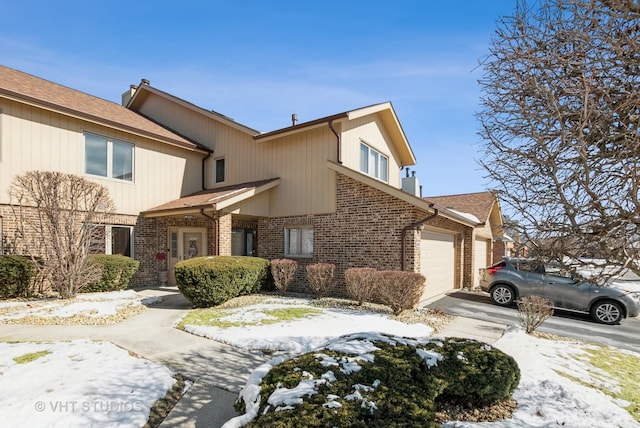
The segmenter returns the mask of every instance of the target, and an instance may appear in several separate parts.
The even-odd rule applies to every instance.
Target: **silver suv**
[[[553,302],[554,307],[565,310],[589,313],[596,322],[607,324],[618,324],[623,317],[636,317],[640,312],[640,292],[636,290],[626,290],[623,285],[600,286],[564,273],[556,266],[529,259],[505,258],[502,261],[482,270],[480,277],[480,286],[482,290],[489,293],[493,302],[501,306],[508,306],[513,304],[515,300],[525,296],[534,295],[545,297]]]

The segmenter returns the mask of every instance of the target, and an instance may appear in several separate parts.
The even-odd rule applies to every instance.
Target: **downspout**
[[[337,141],[337,162],[342,165],[341,148],[341,137],[337,132],[333,126],[332,124],[333,120],[330,120],[328,124],[330,129],[336,137]]]
[[[219,255],[219,248],[218,244],[219,238],[219,221],[217,217],[213,217],[209,215],[204,212],[204,209],[200,209],[200,214],[204,217],[210,219],[214,224],[215,233],[214,250],[214,254],[215,256]]]
[[[434,208],[435,204],[431,203],[430,202],[429,207],[435,211],[433,213],[425,218],[414,223],[408,225],[403,228],[401,234],[401,271],[405,270],[406,247],[405,240],[406,232],[411,229],[414,229],[420,226],[426,222],[438,216],[439,211],[438,208]]]
[[[201,167],[202,173],[201,172],[202,180],[202,190],[206,190],[206,164],[205,166],[206,161],[210,158],[213,152],[209,152],[202,160],[202,169]],[[207,217],[206,214],[205,217]]]

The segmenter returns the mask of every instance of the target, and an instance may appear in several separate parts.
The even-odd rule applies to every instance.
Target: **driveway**
[[[538,331],[600,344],[613,346],[633,351],[640,352],[640,318],[624,319],[619,325],[606,325],[593,322],[588,315],[579,314],[556,310],[553,316],[545,321]],[[479,320],[511,325],[518,325],[517,309],[500,307],[491,303],[489,295],[485,293],[464,291],[455,291],[428,305],[431,308],[439,308],[450,314]]]

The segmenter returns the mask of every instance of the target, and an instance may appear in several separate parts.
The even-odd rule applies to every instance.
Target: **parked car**
[[[493,302],[501,306],[510,306],[518,299],[526,296],[537,295],[551,300],[556,308],[565,310],[589,313],[595,321],[606,324],[616,324],[626,317],[636,317],[640,312],[640,293],[638,289],[632,290],[626,289],[622,286],[599,286],[584,279],[565,272],[558,266],[529,259],[508,258],[506,256],[503,260],[481,271],[480,280],[480,286],[482,290],[489,293]]]

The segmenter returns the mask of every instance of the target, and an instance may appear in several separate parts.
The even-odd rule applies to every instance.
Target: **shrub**
[[[328,296],[331,292],[334,285],[335,265],[328,263],[317,263],[306,266],[306,268],[309,287],[314,294],[318,296]]]
[[[27,256],[7,255],[5,256],[0,256],[0,298],[28,297],[30,294],[30,285],[36,273],[36,268],[35,263]]]
[[[132,277],[138,269],[140,263],[139,261],[123,255],[92,254],[88,256],[90,261],[98,265],[101,270],[101,276],[99,281],[86,285],[79,290],[84,293],[91,292],[106,292],[123,290],[127,288]]]
[[[234,256],[212,256],[210,257],[200,257],[182,261],[176,264],[175,271],[176,282],[179,289],[185,297],[191,301],[195,307],[208,307],[217,305],[237,296],[259,292],[266,281],[269,264],[268,260],[254,257]]]
[[[374,277],[377,269],[369,268],[350,268],[345,271],[345,281],[347,294],[353,299],[357,301],[358,305],[362,305],[366,301],[373,301],[375,294],[375,282]]]
[[[282,293],[286,292],[286,291],[292,282],[298,265],[296,261],[287,259],[276,259],[271,261],[271,271],[276,288]]]
[[[466,365],[489,371],[486,376],[495,376],[492,385],[499,389],[498,394],[489,387],[483,390],[492,398],[480,397],[481,401],[494,404],[507,398],[517,385],[520,375],[517,365],[510,365],[513,359],[500,351],[480,342],[452,340],[445,342],[396,338],[375,334],[361,333],[336,339],[321,349],[284,361],[285,357],[278,357],[255,371],[236,404],[236,410],[256,416],[246,427],[329,427],[333,426],[366,427],[440,427],[434,417],[442,397],[452,398],[456,402],[467,402],[469,385],[475,378],[468,376],[469,382],[462,381],[459,389],[451,388],[452,379],[462,378],[469,370]],[[506,364],[501,370],[487,365],[491,360],[496,364]],[[294,388],[304,393],[296,394],[298,401],[293,401],[291,392]],[[501,384],[509,384],[509,393],[504,399],[504,389]],[[461,354],[467,358],[464,364],[460,359]],[[267,371],[263,378],[257,373]],[[484,360],[482,354],[489,354]]]
[[[377,296],[385,305],[390,306],[394,315],[398,315],[407,309],[411,309],[417,305],[423,292],[425,279],[423,275],[414,272],[394,271],[377,271],[374,276]]]
[[[518,312],[518,317],[521,324],[525,329],[527,334],[531,334],[548,318],[554,314],[553,305],[550,300],[539,296],[527,296],[517,300]]]
[[[449,338],[440,346],[436,346],[432,343],[431,348],[442,355],[443,359],[433,369],[436,375],[445,381],[445,387],[437,399],[450,404],[458,404],[466,407],[491,405],[508,399],[516,388],[520,380],[520,373],[517,363],[512,357],[489,345],[474,340],[466,339]]]

